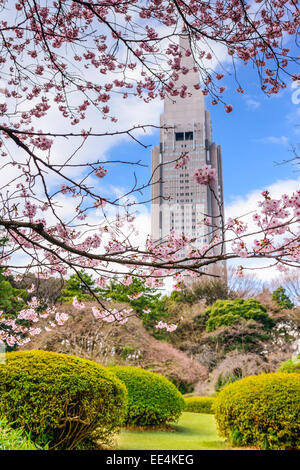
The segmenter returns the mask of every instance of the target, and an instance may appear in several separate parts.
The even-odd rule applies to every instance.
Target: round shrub
[[[202,413],[213,414],[212,407],[215,399],[214,397],[198,396],[192,396],[194,397],[189,397],[185,398],[185,411],[197,413]]]
[[[215,416],[221,436],[228,437],[233,445],[244,446],[252,445],[261,449],[271,449],[280,450],[297,448],[300,443],[300,378],[299,374],[271,373],[248,377],[228,385],[216,396],[214,407]]]
[[[296,373],[300,373],[300,354],[286,361],[282,362],[279,369],[278,370],[279,372]]]
[[[115,366],[110,369],[125,384],[128,391],[128,399],[127,412],[125,422],[127,425],[138,426],[160,426],[177,420],[184,408],[184,400],[181,394],[175,386],[168,380],[164,377],[156,373],[150,372],[143,369],[129,366]]]
[[[105,368],[95,362],[64,354],[32,350],[34,351],[11,352],[6,355],[6,364],[0,364],[0,416],[5,418],[13,427],[22,429],[28,433],[34,442],[40,441],[47,442],[50,449],[73,449],[86,440],[100,439],[104,442],[116,431],[122,423],[125,413],[127,392],[124,384]]]

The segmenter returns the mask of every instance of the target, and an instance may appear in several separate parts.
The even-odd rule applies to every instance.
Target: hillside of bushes
[[[47,280],[35,289],[45,305],[55,302],[61,310],[69,314],[69,321],[62,327],[33,338],[24,349],[41,349],[77,355],[81,357],[94,360],[104,365],[134,365],[165,375],[184,393],[211,395],[222,388],[225,384],[253,374],[276,371],[281,363],[296,354],[300,339],[300,309],[291,302],[284,288],[280,287],[273,291],[259,287],[246,279],[243,286],[234,286],[230,277],[227,284],[220,280],[207,280],[191,286],[182,286],[182,290],[172,292],[170,296],[163,295],[156,289],[146,287],[141,280],[133,278],[129,286],[113,280],[106,287],[98,288],[91,277],[82,271],[80,277],[73,275],[60,286],[56,280]],[[95,292],[106,305],[117,309],[130,306],[133,313],[126,324],[107,323],[94,319],[90,308],[97,305],[92,299],[87,286]],[[174,332],[156,328],[159,320],[178,326]],[[85,309],[79,311],[74,308],[71,301],[75,295],[85,303]],[[25,290],[35,280],[30,276],[14,287]]]
[[[294,307],[290,309],[284,308],[272,299],[272,292],[265,290],[253,299],[230,298],[225,300],[216,300],[211,305],[207,305],[204,300],[188,302],[181,296],[179,300],[171,306],[172,316],[172,321],[175,321],[175,312],[179,310],[183,318],[179,323],[178,328],[169,337],[170,343],[199,362],[208,370],[209,378],[196,388],[196,394],[212,394],[220,389],[224,384],[250,375],[276,371],[282,362],[289,359],[296,354],[300,347],[300,307]]]
[[[273,292],[265,290],[255,295],[236,295],[219,281],[174,292],[168,297],[147,288],[138,279],[130,286],[112,284],[97,292],[103,305],[119,310],[128,307],[132,309],[127,323],[105,322],[94,317],[91,309],[97,305],[74,276],[63,288],[56,291],[56,305],[70,317],[61,328],[54,328],[35,337],[21,349],[9,352],[0,368],[0,449],[96,449],[115,448],[117,434],[125,427],[128,432],[153,432],[171,429],[184,412],[200,416],[214,415],[217,431],[230,447],[285,450],[299,448],[300,431],[299,424],[299,346],[300,334],[299,308],[292,303],[282,287]],[[10,312],[13,304],[13,291],[5,284]],[[79,310],[71,302],[74,295],[86,305]],[[177,329],[156,328],[160,319],[163,324],[176,325]],[[42,297],[41,309],[49,303],[49,299]],[[88,286],[93,286],[93,281],[85,276]],[[28,289],[26,286],[16,286],[11,289]]]

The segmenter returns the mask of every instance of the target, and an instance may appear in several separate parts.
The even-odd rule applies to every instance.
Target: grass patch
[[[7,424],[6,420],[2,419],[0,422],[0,450],[37,450],[37,448],[22,432],[22,430],[14,430],[10,428]]]
[[[214,415],[187,412],[183,412],[177,424],[172,425],[172,430],[148,431],[133,430],[123,429],[118,437],[116,449],[121,450],[228,450],[233,449],[225,439],[218,436],[215,422]]]

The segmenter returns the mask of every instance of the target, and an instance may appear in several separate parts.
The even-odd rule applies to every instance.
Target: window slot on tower
[[[175,140],[178,141],[185,141],[183,140],[189,141],[193,141],[193,137],[194,135],[193,131],[188,131],[186,132],[175,132]]]
[[[182,132],[175,132],[175,140],[178,141],[183,141],[184,139],[184,133]]]

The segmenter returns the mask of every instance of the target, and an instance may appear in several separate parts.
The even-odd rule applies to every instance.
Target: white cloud
[[[275,144],[285,145],[289,143],[289,139],[285,136],[270,136],[259,139],[257,139],[256,142],[264,143],[268,143]]]
[[[258,109],[260,107],[261,103],[259,101],[249,98],[246,99],[246,104],[249,109],[254,110]]]

